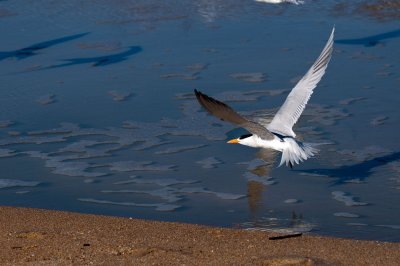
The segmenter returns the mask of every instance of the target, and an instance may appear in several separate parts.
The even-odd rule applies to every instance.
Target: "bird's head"
[[[256,143],[253,134],[245,134],[247,135],[243,135],[238,138],[229,140],[227,143],[232,144],[240,144],[252,147],[256,147]]]

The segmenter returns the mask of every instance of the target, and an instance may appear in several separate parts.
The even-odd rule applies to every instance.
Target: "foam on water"
[[[253,83],[257,83],[266,81],[266,76],[264,73],[258,72],[254,72],[252,73],[234,73],[230,75],[232,78],[244,81]]]
[[[180,201],[183,197],[179,194],[179,190],[174,188],[169,187],[165,187],[160,189],[148,191],[149,190],[132,190],[128,189],[122,190],[103,190],[100,192],[105,193],[128,193],[145,194],[156,197],[159,197],[164,200],[170,203]]]
[[[351,179],[343,181],[346,183],[357,184],[362,184],[366,183],[366,182],[358,178],[354,178],[356,179]]]
[[[396,230],[400,230],[400,225],[373,225],[379,227],[383,227]]]
[[[3,157],[11,157],[17,155],[16,151],[8,149],[1,149],[0,147],[0,158]]]
[[[346,225],[353,226],[368,226],[368,224],[362,223],[346,223]]]
[[[33,181],[27,181],[12,179],[0,179],[0,188],[4,188],[19,187],[34,187],[39,185],[40,183],[41,182]]]
[[[350,98],[339,101],[339,104],[344,105],[349,105],[359,101],[367,99],[364,97],[352,97],[354,98]]]
[[[55,96],[54,94],[47,94],[45,95],[44,95],[40,97],[36,100],[36,102],[42,105],[47,105],[55,102],[56,101]]]
[[[208,157],[206,158],[201,160],[196,162],[196,163],[201,165],[202,167],[203,168],[208,169],[217,168],[219,164],[223,164],[224,163],[220,160],[214,157]]]
[[[191,184],[199,182],[199,180],[193,179],[181,179],[181,180],[173,178],[142,178],[135,176],[130,176],[132,177],[128,180],[120,182],[113,184],[125,184],[135,182],[133,183],[144,184],[155,184],[161,186],[169,186],[181,184]]]
[[[54,160],[50,160],[46,162],[46,166],[51,168],[55,168],[52,172],[56,174],[64,175],[74,177],[97,177],[106,176],[107,174],[108,173],[94,172],[87,171],[91,168],[98,167],[85,162],[65,162]]]
[[[389,117],[387,116],[378,116],[374,118],[373,118],[370,123],[373,126],[379,126],[384,124],[387,119],[388,121]]]
[[[19,195],[21,195],[29,193],[31,191],[26,190],[23,190],[19,191],[14,192]]]
[[[246,195],[241,194],[237,194],[221,192],[217,192],[209,190],[204,188],[198,187],[188,187],[178,190],[182,193],[186,193],[190,194],[197,193],[208,194],[212,194],[219,198],[226,200],[235,200],[240,199],[246,197]]]
[[[350,194],[342,191],[334,191],[330,194],[332,194],[333,198],[334,199],[338,201],[342,202],[347,206],[365,206],[370,204],[365,202],[356,201],[353,196],[349,195]]]
[[[286,199],[284,202],[284,203],[291,204],[302,202],[300,200],[296,199]]]
[[[4,121],[0,121],[0,128],[7,128],[13,125],[15,122],[14,122],[10,120],[2,120]]]
[[[106,200],[97,199],[89,198],[79,198],[78,201],[89,203],[101,204],[116,205],[131,207],[146,207],[155,208],[156,211],[173,211],[181,207],[180,205],[169,204],[161,203],[144,203],[124,202],[118,202]]]
[[[264,185],[273,185],[277,183],[272,177],[266,176],[259,176],[250,172],[246,172],[244,175],[245,178],[249,181],[254,181],[260,183]]]
[[[342,212],[337,212],[333,214],[333,215],[337,217],[352,218],[358,218],[361,216],[359,215],[354,213]]]
[[[177,147],[173,147],[162,150],[156,151],[155,154],[163,155],[167,154],[171,154],[184,152],[186,151],[198,149],[204,147],[208,145],[203,144],[199,144],[197,145],[190,145]]]
[[[130,98],[133,94],[130,92],[125,92],[114,90],[110,90],[112,91],[108,91],[108,93],[112,98],[113,100],[118,102],[119,101],[124,101]]]
[[[157,165],[152,161],[144,161],[140,162],[136,161],[122,161],[118,162],[115,162],[109,163],[110,167],[110,170],[115,171],[123,172],[140,171],[170,171],[174,170],[175,167],[176,169],[176,165]]]

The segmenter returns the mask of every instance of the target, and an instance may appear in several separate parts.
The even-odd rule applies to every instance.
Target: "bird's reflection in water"
[[[265,190],[265,185],[261,183],[256,181],[250,180],[247,184],[248,202],[251,218],[250,220],[256,222],[260,216],[260,212],[259,211],[261,208],[263,204],[263,193]]]
[[[303,214],[302,213],[298,214],[294,211],[292,211],[292,213],[290,221],[288,225],[289,228],[295,228],[302,224],[303,216]]]
[[[290,228],[294,231],[306,231],[313,226],[304,222],[302,214],[299,214],[293,211],[290,218],[283,219],[273,218],[266,218],[265,211],[267,210],[265,201],[263,198],[264,193],[271,187],[267,184],[275,183],[271,179],[273,170],[276,166],[277,161],[280,160],[281,156],[280,152],[269,149],[260,149],[255,155],[257,163],[255,166],[249,166],[249,174],[257,178],[251,178],[247,184],[248,207],[250,212],[250,218],[249,216],[250,223],[245,223],[244,226],[246,227],[262,229]],[[253,114],[255,121],[260,123],[269,124],[273,118],[274,114],[269,111],[261,111]],[[304,132],[298,132],[297,137],[302,141],[304,137]]]
[[[292,211],[290,218],[283,219],[273,218],[265,218],[265,202],[263,199],[263,195],[269,186],[265,185],[262,181],[264,179],[269,180],[276,161],[279,156],[278,152],[264,149],[262,149],[256,154],[256,158],[262,160],[264,163],[258,165],[253,168],[249,169],[250,172],[260,178],[260,181],[253,180],[249,180],[247,184],[248,201],[248,205],[250,212],[250,222],[242,225],[242,226],[259,230],[270,230],[284,233],[301,232],[306,232],[311,230],[314,226],[305,222],[303,219],[303,214]]]
[[[263,200],[263,194],[267,186],[261,182],[254,180],[249,180],[247,184],[248,204],[251,215],[251,220],[256,222],[260,216],[260,211],[262,208],[264,203]],[[278,153],[277,152],[265,149],[261,149],[256,155],[256,157],[264,162],[264,163],[257,166],[248,170],[253,174],[260,178],[260,179],[265,178],[269,178],[271,175],[272,169],[276,160]]]

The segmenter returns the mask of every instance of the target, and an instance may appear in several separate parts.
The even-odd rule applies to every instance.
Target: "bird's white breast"
[[[265,140],[255,135],[245,139],[241,144],[257,148],[266,148],[273,149],[278,151],[282,151],[288,144],[277,137],[275,135],[274,139],[270,140]]]

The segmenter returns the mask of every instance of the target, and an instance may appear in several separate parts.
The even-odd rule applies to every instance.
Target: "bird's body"
[[[229,141],[227,143],[235,143],[244,145],[255,148],[259,148],[270,149],[282,152],[282,156],[280,165],[284,164],[292,166],[301,162],[315,155],[317,151],[314,144],[306,143],[301,142],[295,139],[296,135],[292,128],[299,118],[313,92],[313,90],[324,74],[331,57],[333,45],[334,28],[322,52],[316,61],[302,79],[296,85],[289,94],[287,98],[270,123],[266,124],[258,123],[245,118],[224,103],[195,90],[195,94],[200,104],[213,115],[225,121],[230,122],[246,129],[251,133]]]
[[[253,135],[241,140],[241,144],[255,148],[265,148],[277,150],[277,151],[281,151],[285,148],[286,142],[282,141],[277,137],[275,137],[271,140],[263,139],[256,135]]]

